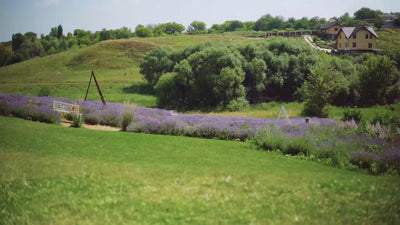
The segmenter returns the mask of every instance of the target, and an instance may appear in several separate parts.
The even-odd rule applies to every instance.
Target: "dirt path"
[[[94,130],[98,130],[111,131],[119,131],[122,129],[115,127],[100,125],[91,125],[85,124],[84,123],[83,128]],[[65,127],[70,127],[71,123],[70,121],[63,121],[62,120],[61,125]]]
[[[330,52],[333,50],[329,49],[322,48],[316,45],[313,41],[311,36],[309,35],[304,35],[304,38],[307,43],[312,47],[320,51],[322,51],[326,53],[332,53]]]

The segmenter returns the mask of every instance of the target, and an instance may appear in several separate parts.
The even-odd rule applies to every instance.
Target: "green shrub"
[[[301,136],[302,137],[288,139],[288,142],[286,146],[282,149],[282,153],[287,154],[293,155],[297,155],[301,153],[307,156],[308,156],[311,154],[313,146],[311,145],[313,145],[309,139],[305,137]]]
[[[282,133],[273,126],[271,126],[267,125],[266,129],[263,131],[258,133],[253,139],[253,143],[265,150],[274,151],[285,149],[286,139]]]
[[[75,114],[72,116],[72,120],[71,127],[80,128],[82,127],[84,120],[83,116],[81,115],[83,114]]]
[[[342,118],[343,121],[349,121],[353,120],[358,123],[362,120],[362,117],[361,110],[357,108],[350,108],[346,107],[344,110]]]
[[[47,86],[42,86],[39,90],[37,94],[37,96],[49,96],[50,94],[50,88]]]
[[[122,131],[126,131],[127,128],[129,124],[133,121],[136,107],[133,105],[125,104],[125,108],[121,115],[121,124],[120,124]]]

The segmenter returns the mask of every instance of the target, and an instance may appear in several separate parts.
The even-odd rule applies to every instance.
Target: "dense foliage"
[[[291,100],[296,99],[295,95],[296,89],[300,86],[312,67],[317,62],[317,56],[311,53],[313,49],[306,47],[300,40],[290,40],[277,39],[271,42],[260,42],[241,45],[216,45],[207,43],[185,49],[181,51],[162,48],[154,50],[144,57],[140,65],[141,72],[150,84],[154,85],[159,99],[159,106],[164,108],[185,109],[212,109],[217,108],[233,110],[246,106],[248,101],[252,103],[260,102],[266,99]]]
[[[159,100],[159,107],[182,110],[203,109],[201,110],[217,109],[237,110],[247,105],[247,102],[256,103],[274,100],[286,101],[305,100],[305,107],[304,114],[308,116],[324,116],[323,109],[325,105],[330,104],[341,106],[368,106],[395,102],[400,98],[399,73],[394,63],[388,57],[369,54],[358,57],[351,57],[345,56],[339,57],[318,53],[299,40],[278,38],[259,42],[254,42],[241,45],[216,45],[207,43],[181,50],[162,48],[153,50],[144,57],[140,64],[141,72],[149,83],[154,86]]]

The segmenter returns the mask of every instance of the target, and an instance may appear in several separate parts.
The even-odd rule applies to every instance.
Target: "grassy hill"
[[[43,86],[49,87],[51,96],[64,97],[68,97],[72,99],[83,99],[86,92],[87,85],[90,77],[90,71],[93,69],[97,78],[100,83],[103,93],[107,101],[116,102],[122,102],[128,100],[139,105],[154,107],[156,100],[154,96],[141,92],[146,86],[138,67],[140,60],[146,52],[154,48],[164,46],[168,46],[176,48],[183,48],[206,41],[210,41],[219,43],[230,42],[230,43],[248,40],[240,35],[227,35],[192,35],[170,36],[151,38],[136,38],[121,40],[104,41],[88,47],[80,49],[71,49],[65,52],[45,57],[38,57],[19,63],[4,67],[0,67],[0,92],[5,93],[18,93],[36,95]],[[88,98],[91,100],[99,100],[96,88],[92,88]]]
[[[363,172],[338,169],[269,152],[255,150],[249,143],[154,135],[139,134],[69,128],[12,118],[0,117],[0,199],[0,224],[111,224],[250,224],[399,224],[400,177],[367,175]]]
[[[400,51],[400,29],[382,29],[379,31],[377,31],[378,37],[379,35],[378,44],[378,48],[395,50]]]
[[[156,107],[156,97],[155,97],[139,72],[139,63],[144,54],[154,48],[165,46],[177,48],[183,48],[203,42],[208,41],[219,43],[228,43],[248,41],[249,40],[239,35],[231,34],[216,34],[214,35],[189,35],[169,36],[150,38],[134,38],[122,40],[116,40],[104,41],[91,46],[80,49],[69,49],[68,51],[57,54],[44,57],[38,57],[19,63],[3,67],[0,67],[0,93],[18,93],[32,95],[37,95],[42,88],[44,87],[50,90],[50,95],[57,97],[66,97],[79,100],[84,98],[92,69],[94,70],[96,76],[106,100],[110,102],[121,102],[128,101],[143,106],[152,107]],[[100,100],[94,84],[92,85],[88,97],[89,100]]]

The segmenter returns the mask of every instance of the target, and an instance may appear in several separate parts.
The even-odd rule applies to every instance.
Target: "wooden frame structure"
[[[94,80],[99,94],[101,98],[103,105],[106,105],[106,103],[103,96],[98,83],[93,71],[92,69],[91,74],[91,75],[87,89],[87,90],[84,101],[88,100],[87,99],[88,94],[90,86],[92,80],[92,76]]]

